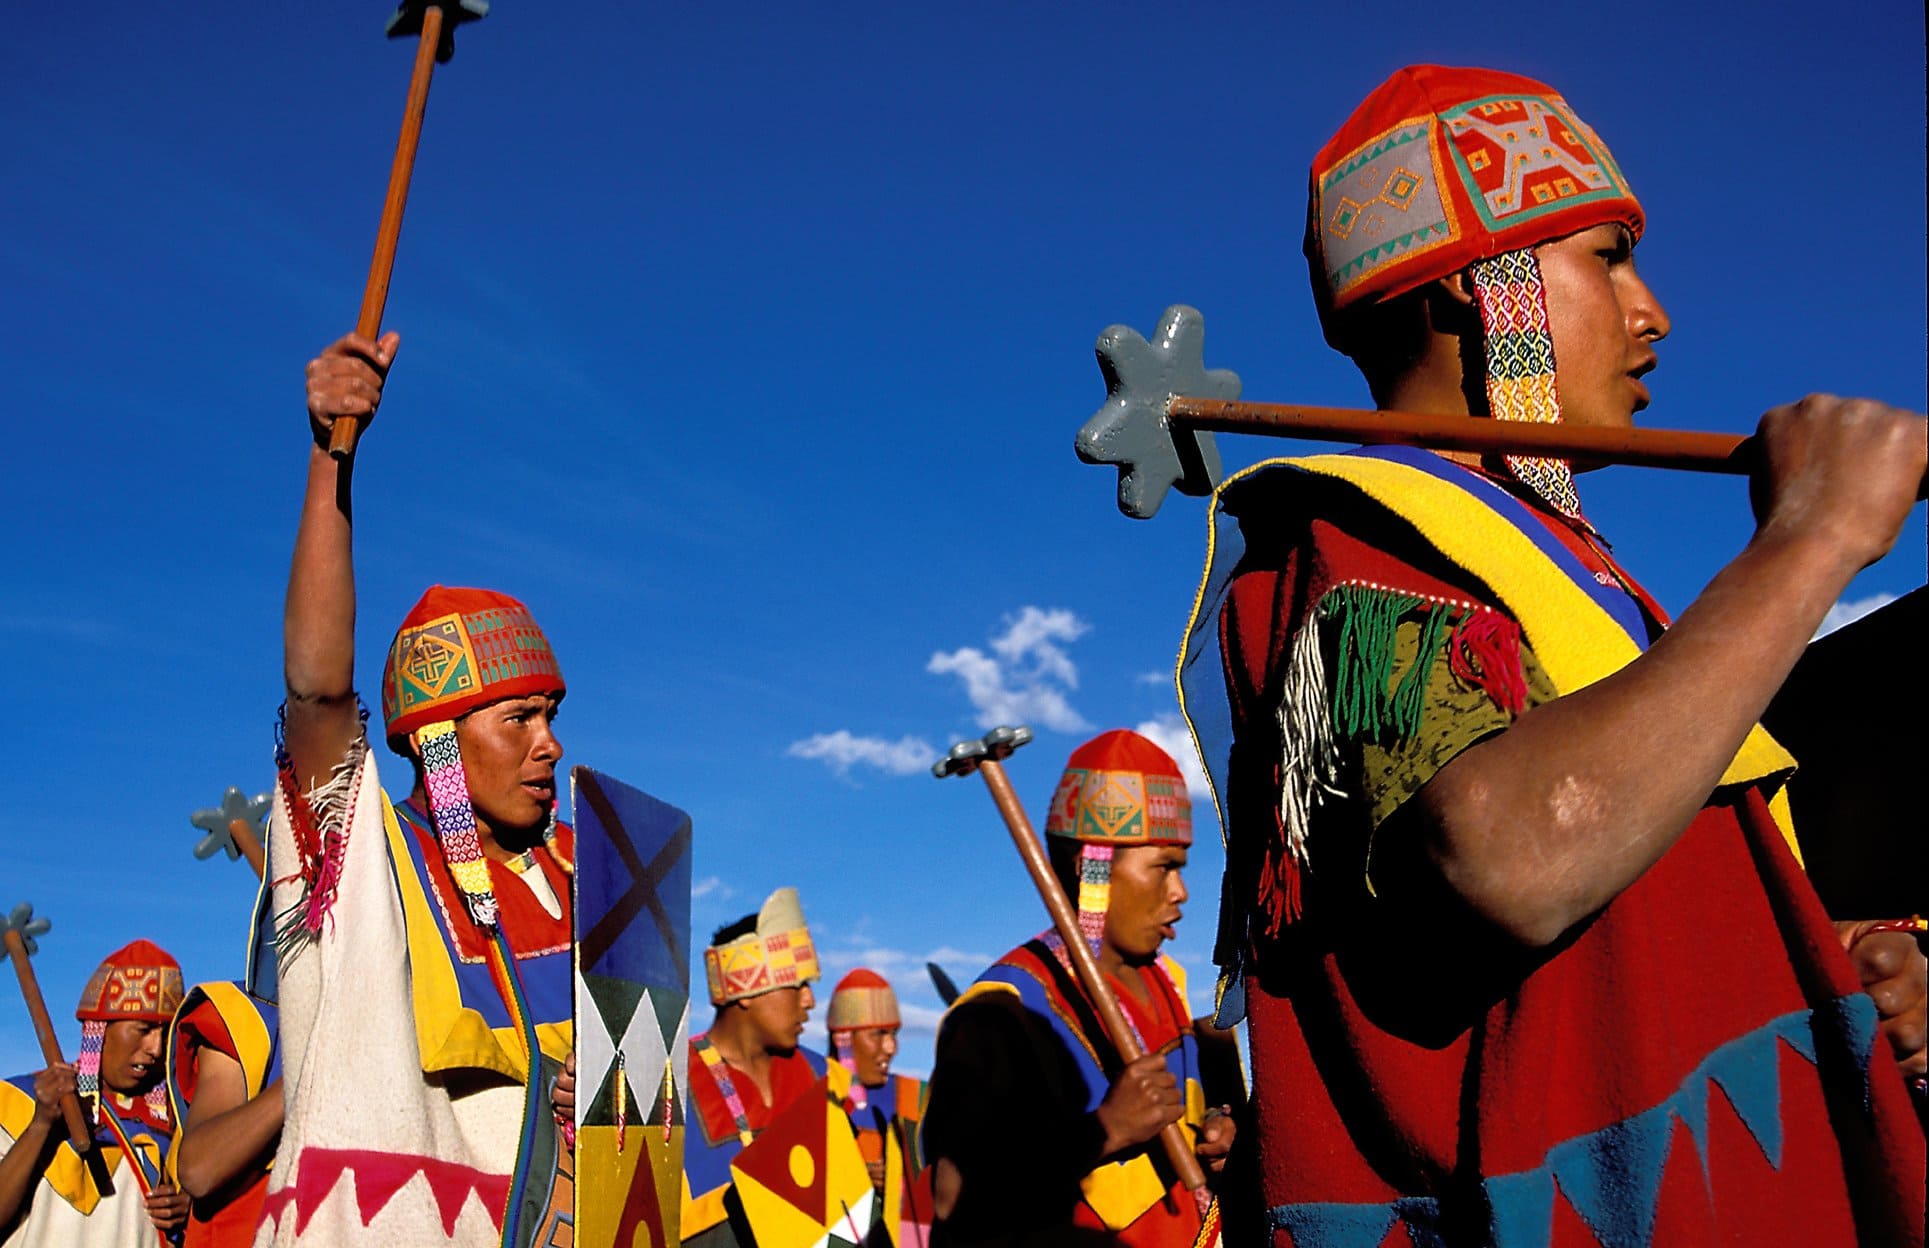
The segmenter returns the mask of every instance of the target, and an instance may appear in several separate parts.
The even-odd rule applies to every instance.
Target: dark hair
[[[711,946],[716,947],[743,936],[756,932],[758,916],[753,913],[744,916],[715,930],[711,939]]]
[[[1045,840],[1048,857],[1054,873],[1074,909],[1077,908],[1079,885],[1079,854],[1083,847],[1082,843],[1067,837],[1047,836]]]
[[[1371,383],[1398,376],[1418,362],[1424,350],[1429,326],[1425,286],[1389,299],[1361,304],[1333,313],[1326,330],[1331,345],[1351,359]]]
[[[1454,334],[1460,338],[1464,380],[1481,395],[1479,410],[1484,410],[1484,332],[1477,310],[1452,299],[1434,281],[1391,298],[1354,306],[1332,314],[1325,327],[1328,343],[1352,359],[1366,380],[1377,402],[1382,402],[1395,383],[1421,362],[1428,348],[1429,337],[1435,330]],[[1478,362],[1470,372],[1467,367],[1468,359]]]

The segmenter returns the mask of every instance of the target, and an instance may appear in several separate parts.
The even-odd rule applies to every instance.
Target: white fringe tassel
[[[1329,796],[1345,796],[1339,782],[1339,757],[1334,741],[1317,617],[1307,621],[1293,641],[1277,716],[1281,745],[1279,816],[1291,853],[1302,867],[1310,866],[1306,847],[1312,810]]]

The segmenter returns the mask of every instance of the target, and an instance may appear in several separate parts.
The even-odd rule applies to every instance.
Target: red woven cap
[[[540,694],[562,695],[566,690],[559,665],[545,636],[522,601],[496,591],[436,585],[425,592],[398,629],[385,662],[382,681],[382,703],[386,737],[400,753],[408,735],[425,725],[451,719],[494,701]]]
[[[83,990],[75,1014],[79,1021],[107,1021],[136,1020],[163,1023],[170,1021],[184,998],[183,978],[178,962],[159,946],[139,938],[109,955],[93,973]]]
[[[1105,732],[1074,751],[1052,799],[1045,833],[1090,843],[1191,845],[1190,803],[1183,776],[1174,760],[1159,746],[1136,732],[1121,729]]]
[[[876,972],[861,967],[853,970],[840,980],[833,991],[827,1010],[826,1024],[830,1031],[839,1031],[876,1028],[896,1029],[902,1024],[895,993],[888,981]]]
[[[1477,260],[1555,239],[1608,222],[1624,222],[1639,238],[1646,217],[1605,145],[1548,84],[1496,70],[1419,65],[1399,69],[1367,97],[1313,160],[1305,248],[1315,293],[1331,340],[1333,311],[1391,297],[1459,271]]]

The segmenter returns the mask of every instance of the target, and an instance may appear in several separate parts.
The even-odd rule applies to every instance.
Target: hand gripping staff
[[[419,33],[418,47],[371,265],[357,326],[358,335],[373,341],[379,334],[434,64],[449,62],[454,52],[453,28],[463,22],[481,19],[489,12],[488,0],[404,0],[387,25],[386,32],[391,39]],[[337,420],[331,429],[330,454],[339,461],[353,453],[360,422],[348,418]]]
[[[1079,925],[1078,919],[1002,767],[1002,760],[1033,738],[1028,727],[998,727],[981,739],[959,742],[931,769],[937,778],[976,773],[982,776],[1059,934],[1081,986],[1097,1010],[1108,1037],[1123,1062],[1128,1064],[1144,1054]],[[1190,1192],[1203,1195],[1206,1185],[1205,1175],[1176,1122],[1164,1126],[1159,1137],[1178,1177]]]
[[[1156,514],[1169,488],[1198,496],[1211,495],[1222,474],[1214,431],[1566,459],[1746,475],[1756,463],[1753,439],[1738,435],[1645,428],[1597,428],[1412,413],[1239,402],[1240,380],[1231,370],[1203,368],[1203,317],[1193,308],[1177,304],[1164,312],[1150,342],[1126,325],[1112,325],[1100,335],[1095,349],[1108,391],[1107,401],[1080,430],[1074,446],[1081,461],[1119,468],[1118,506],[1128,516],[1144,520]]]
[[[29,958],[38,949],[37,938],[51,929],[50,919],[34,917],[32,903],[22,902],[8,914],[0,915],[0,933],[13,964],[27,1008],[45,1060],[50,1065],[65,1063]],[[76,1153],[84,1154],[92,1145],[92,1134],[76,1096],[70,1092],[62,1097],[61,1106],[71,1146]]]
[[[236,786],[228,786],[218,807],[198,809],[190,817],[191,825],[207,833],[192,851],[196,859],[205,860],[225,849],[229,861],[244,856],[258,879],[263,877],[262,820],[271,809],[272,795],[264,793],[248,800]]]

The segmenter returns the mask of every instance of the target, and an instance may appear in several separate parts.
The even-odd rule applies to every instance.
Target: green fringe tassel
[[[1337,734],[1348,739],[1397,740],[1411,736],[1420,727],[1432,666],[1444,653],[1444,643],[1458,611],[1456,607],[1393,591],[1349,585],[1336,587],[1321,599],[1319,617],[1338,621],[1338,641],[1332,693],[1333,722]],[[1398,625],[1411,611],[1425,607],[1417,656],[1432,656],[1432,660],[1412,662],[1395,688],[1392,681]]]

